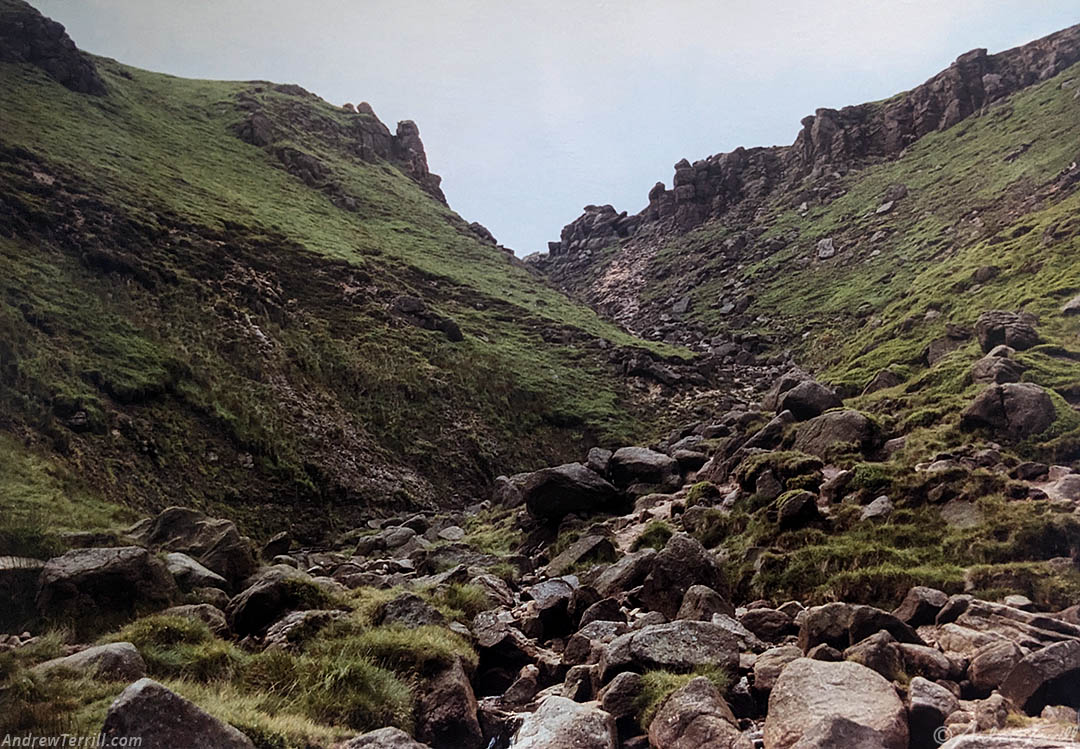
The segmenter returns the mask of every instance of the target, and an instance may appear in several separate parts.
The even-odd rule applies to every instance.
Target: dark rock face
[[[527,509],[534,517],[550,520],[558,520],[570,513],[592,513],[612,506],[621,496],[614,486],[594,472],[579,463],[571,463],[538,471],[529,476],[522,489]]]
[[[107,90],[93,62],[79,51],[61,24],[45,17],[28,4],[19,0],[13,0],[0,8],[0,62],[32,64],[42,69],[51,77],[72,91],[100,96],[106,94]]]
[[[1055,418],[1055,409],[1049,394],[1040,386],[1030,383],[1009,383],[1000,385],[993,385],[981,392],[962,414],[962,425],[968,429],[987,428],[1004,439],[1017,441],[1042,433],[1052,424]]]
[[[426,191],[442,203],[446,205],[446,199],[440,187],[441,177],[430,172],[423,144],[420,138],[418,126],[411,120],[399,121],[393,141],[393,154],[395,159],[402,163],[406,172]]]
[[[212,746],[222,749],[253,749],[254,745],[243,733],[211,716],[192,703],[152,680],[143,678],[126,688],[109,708],[102,730],[102,735],[106,740],[140,738],[145,746],[174,747]]]
[[[77,616],[85,620],[91,612],[114,614],[118,612],[133,614],[141,610],[153,610],[167,607],[178,595],[178,590],[164,563],[142,547],[130,547],[73,550],[48,562],[41,573],[36,601],[37,610],[46,618]]]

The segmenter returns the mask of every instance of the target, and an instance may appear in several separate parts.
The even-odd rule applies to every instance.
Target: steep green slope
[[[699,534],[723,553],[739,596],[894,602],[913,584],[1024,594],[1062,606],[1075,596],[1080,535],[1072,499],[1057,492],[1053,479],[1019,480],[1023,461],[1080,468],[1080,317],[1065,306],[1080,293],[1080,148],[1075,137],[1080,118],[1080,63],[1072,65],[996,99],[947,127],[920,135],[893,155],[847,156],[804,173],[791,166],[804,137],[791,147],[744,152],[733,167],[721,157],[677,166],[676,182],[726,167],[717,194],[731,201],[690,229],[662,216],[664,193],[655,187],[649,209],[633,218],[595,211],[564,229],[562,248],[534,261],[563,285],[650,337],[720,350],[737,350],[746,337],[763,342],[766,356],[789,349],[797,362],[845,397],[844,406],[869,414],[891,447],[882,451],[836,450],[827,457],[828,476],[851,470],[851,483],[821,493],[823,505],[835,502],[828,524],[808,529],[778,530],[770,497],[757,495],[752,480],[732,511],[711,511]],[[1052,406],[1050,427],[1022,439],[964,424],[962,414],[989,385],[972,374],[984,352],[975,336],[975,322],[987,310],[1021,311],[1034,317],[1039,342],[1011,354],[1015,379],[1047,388]],[[897,507],[885,522],[862,520],[860,506],[884,493]],[[762,461],[791,459],[789,452],[733,460],[735,476]],[[824,477],[811,470],[783,488],[819,490]],[[791,424],[774,448],[790,452],[800,427]],[[825,138],[830,144],[857,142],[855,130]],[[916,91],[862,107],[879,112]],[[1054,36],[1073,45],[1076,27]],[[1027,60],[1027,47],[1004,54]],[[1049,49],[1042,39],[1029,49]]]
[[[377,509],[451,503],[480,495],[494,474],[561,460],[597,440],[628,440],[642,429],[636,406],[617,371],[622,349],[642,344],[544,285],[425,190],[405,155],[370,152],[363,138],[392,139],[372,114],[334,107],[295,87],[262,83],[193,81],[137,70],[106,59],[92,58],[107,93],[95,96],[66,88],[36,64],[0,62],[0,426],[19,438],[10,447],[29,467],[61,463],[82,477],[90,493],[142,509],[182,502],[241,517],[253,529],[291,523],[315,529]],[[259,147],[241,137],[256,113],[266,131]],[[27,6],[7,0],[1,11],[25,15]],[[3,497],[6,510],[23,502],[15,490]]]

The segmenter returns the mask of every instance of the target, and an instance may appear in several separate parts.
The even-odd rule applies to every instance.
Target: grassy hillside
[[[704,537],[727,555],[731,574],[742,595],[892,602],[912,584],[1016,590],[1059,603],[1075,592],[1075,575],[1041,566],[1052,557],[1077,557],[1080,535],[1070,502],[1051,499],[1015,501],[1027,488],[1010,483],[1007,475],[983,469],[946,474],[925,473],[925,467],[939,457],[954,458],[997,446],[1007,462],[1033,461],[1077,467],[1080,456],[1080,319],[1065,313],[1062,306],[1080,292],[1079,148],[1074,135],[1080,119],[1080,65],[1055,76],[1022,90],[949,129],[923,136],[895,159],[866,163],[809,179],[791,189],[774,191],[757,211],[735,211],[684,234],[664,230],[627,239],[600,252],[591,277],[602,278],[609,264],[642,252],[651,253],[637,326],[644,330],[687,294],[691,301],[681,319],[691,341],[718,335],[763,334],[776,350],[792,349],[798,362],[845,395],[845,405],[871,414],[887,439],[904,438],[904,447],[887,456],[836,455],[832,467],[856,471],[853,497],[864,502],[886,493],[898,507],[887,523],[859,523],[859,507],[838,506],[830,530],[778,532],[752,498],[731,515],[717,514],[705,525]],[[1013,356],[1023,370],[1020,379],[1051,390],[1056,420],[1047,431],[1017,443],[961,428],[961,413],[986,386],[971,379],[972,366],[983,354],[971,330],[980,313],[994,308],[1035,314],[1041,343]],[[972,526],[954,527],[940,515],[942,497],[975,504],[977,521]],[[899,384],[862,396],[863,388],[886,368]],[[878,212],[894,185],[905,185],[908,194]],[[817,243],[831,237],[836,256],[820,259]]]
[[[359,157],[348,135],[371,116],[337,108],[295,88],[259,82],[191,81],[93,58],[109,93],[96,97],[67,90],[35,65],[0,63],[0,419],[21,470],[73,468],[91,494],[143,510],[181,502],[240,517],[253,530],[285,521],[321,528],[372,510],[458,501],[480,495],[493,475],[575,456],[591,442],[630,440],[643,430],[634,405],[610,361],[612,349],[642,344],[537,281],[502,250],[478,238],[456,214],[425,192],[393,160]],[[433,315],[457,322],[464,340],[413,325],[393,306],[398,296],[418,296]],[[234,134],[253,109],[270,120],[275,138],[267,149],[251,145]],[[279,154],[302,153],[322,166],[315,182],[298,177]],[[4,503],[24,505],[25,494],[14,489]]]

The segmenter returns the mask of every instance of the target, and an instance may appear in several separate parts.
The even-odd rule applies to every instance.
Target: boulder
[[[254,745],[242,732],[208,714],[189,701],[172,692],[160,684],[148,678],[141,678],[126,688],[109,707],[101,733],[105,742],[124,740],[140,739],[142,746],[167,748],[194,747],[214,747],[218,749],[253,749]]]
[[[723,626],[709,622],[680,620],[673,622],[648,626],[615,638],[609,645],[601,661],[602,681],[607,681],[618,672],[630,670],[642,672],[653,668],[686,673],[697,667],[714,666],[734,670],[739,662],[739,639]]]
[[[609,462],[608,471],[612,481],[617,487],[626,488],[634,484],[646,484],[677,488],[680,477],[680,471],[676,460],[665,454],[642,447],[624,447],[615,451]]]
[[[843,653],[845,659],[865,666],[877,672],[887,679],[892,680],[898,678],[903,672],[903,659],[900,649],[892,635],[885,631],[879,631],[878,633],[862,640],[846,649]]]
[[[480,749],[484,743],[477,717],[477,703],[469,678],[459,661],[455,662],[450,666],[426,682],[420,694],[416,737],[436,749]]]
[[[618,637],[627,633],[629,629],[625,622],[597,620],[585,625],[568,639],[563,656],[564,663],[571,664],[591,663],[598,661],[603,651],[603,646],[611,642]]]
[[[276,565],[266,569],[254,578],[249,586],[231,600],[225,610],[232,630],[239,637],[261,633],[290,609],[305,607],[297,592],[311,583],[312,578],[304,572],[285,565]]]
[[[594,664],[574,664],[568,670],[561,691],[561,695],[576,702],[586,702],[592,700],[598,688],[598,667]]]
[[[656,554],[648,573],[637,596],[647,608],[661,613],[668,619],[674,618],[677,614],[687,591],[694,585],[703,585],[715,590],[723,588],[725,581],[720,565],[715,556],[704,548],[696,539],[685,533],[676,533],[668,540],[663,550]],[[602,596],[606,592],[598,584],[597,588]]]
[[[427,625],[445,626],[446,622],[445,617],[436,609],[419,596],[413,593],[406,592],[378,606],[374,612],[373,621],[375,625],[385,625],[396,624],[411,629]]]
[[[962,413],[961,426],[968,429],[986,428],[999,438],[1017,441],[1042,433],[1051,425],[1056,417],[1054,405],[1048,393],[1041,386],[1031,383],[1007,383],[988,387],[982,391]]]
[[[617,599],[613,597],[598,600],[587,608],[582,614],[578,623],[579,628],[584,627],[595,621],[627,622],[627,617]]]
[[[1080,640],[1071,639],[1047,646],[1026,655],[1010,672],[1000,686],[1000,693],[1017,707],[1032,715],[1037,715],[1045,706],[1058,704],[1071,705],[1077,700],[1076,685],[1080,672]]]
[[[56,670],[72,671],[98,679],[116,681],[134,681],[146,676],[146,665],[138,651],[133,644],[126,642],[118,642],[91,647],[67,656],[46,661],[33,667],[32,672],[46,676]]]
[[[298,648],[322,629],[345,615],[345,611],[337,610],[310,609],[290,612],[272,624],[267,630],[262,642],[264,649],[277,648],[292,650]]]
[[[779,496],[770,508],[769,517],[774,520],[781,529],[794,529],[801,528],[819,519],[820,513],[817,504],[817,494],[804,490],[791,490]]]
[[[521,489],[530,474],[517,474],[511,477],[498,476],[493,483],[492,502],[496,505],[512,509],[521,506],[525,501]]]
[[[909,687],[909,727],[912,746],[923,747],[933,747],[938,743],[935,739],[939,735],[938,730],[944,725],[946,718],[960,707],[958,698],[946,688],[917,675],[911,681]]]
[[[260,551],[260,558],[265,561],[269,562],[278,556],[287,555],[292,543],[292,537],[288,531],[281,531],[273,536],[265,543]]]
[[[829,449],[839,445],[849,445],[865,453],[875,451],[881,444],[881,433],[877,425],[865,415],[857,411],[848,409],[829,412],[813,418],[799,428],[794,445],[794,449],[826,459]]]
[[[586,466],[602,476],[607,476],[610,461],[613,455],[613,451],[598,447],[593,447],[587,452]]]
[[[767,608],[754,608],[745,612],[738,617],[740,623],[748,630],[763,641],[770,643],[775,643],[779,642],[789,635],[795,634],[796,630],[793,618],[783,611]]]
[[[973,364],[971,372],[971,378],[973,382],[987,384],[993,383],[1000,384],[1019,381],[1024,371],[1023,365],[1008,356],[1012,350],[1004,346],[999,346]]]
[[[927,646],[908,643],[899,643],[899,648],[903,659],[905,672],[911,675],[918,675],[933,681],[950,679],[961,675],[962,667],[962,662],[954,664],[946,655],[936,648]]]
[[[1024,657],[1024,652],[1014,641],[1001,639],[987,643],[975,649],[968,667],[968,679],[976,690],[986,693],[998,688],[1015,667]]]
[[[222,637],[228,637],[229,633],[228,621],[223,611],[215,605],[204,603],[197,604],[186,604],[169,608],[162,611],[161,616],[172,616],[201,621],[207,624],[211,631]]]
[[[258,567],[253,542],[239,533],[234,523],[228,520],[211,518],[200,512],[189,508],[175,506],[167,508],[157,515],[139,538],[148,546],[161,550],[183,552],[234,584],[253,574]]]
[[[790,663],[802,657],[802,651],[796,645],[786,645],[769,649],[759,655],[754,662],[753,669],[753,688],[759,692],[768,693],[772,689],[784,668]]]
[[[779,401],[778,410],[789,410],[797,420],[802,421],[818,416],[833,408],[838,408],[843,405],[842,401],[835,392],[823,385],[813,380],[806,380],[796,385],[781,396]]]
[[[939,611],[944,607],[948,600],[948,595],[939,590],[923,586],[915,586],[910,589],[901,603],[892,613],[899,619],[910,626],[915,627],[933,623]]]
[[[362,734],[351,739],[342,745],[342,749],[430,749],[430,747],[415,740],[402,730],[395,727],[385,727]]]
[[[692,585],[685,593],[680,607],[675,618],[705,621],[711,621],[714,614],[721,613],[732,617],[735,612],[734,606],[727,601],[714,590],[704,585]]]
[[[614,720],[611,715],[591,704],[581,704],[560,696],[548,696],[534,712],[526,716],[510,744],[511,749],[615,749],[617,740]]]
[[[621,496],[617,489],[598,474],[577,462],[554,467],[542,469],[531,474],[522,487],[524,502],[530,514],[540,519],[557,522],[570,513],[588,514],[611,508],[618,504]]]
[[[600,535],[587,535],[575,541],[548,564],[546,570],[547,574],[554,576],[559,576],[567,574],[573,569],[591,563],[610,562],[616,559],[616,551],[614,546],[608,538]]]
[[[1039,343],[1039,336],[1034,327],[1034,320],[1032,316],[1000,310],[989,310],[982,313],[974,325],[975,332],[983,352],[989,352],[996,347],[1003,344],[1017,350],[1025,350]]]
[[[868,504],[864,506],[860,514],[860,519],[863,521],[888,518],[894,510],[894,504],[888,496],[883,495],[876,498]]]
[[[568,610],[570,600],[574,592],[574,587],[566,578],[550,578],[523,589],[521,596],[522,600],[534,602],[536,613],[540,621],[545,639],[564,636],[572,630],[572,624]]]
[[[604,597],[616,596],[641,584],[651,571],[657,554],[656,550],[649,548],[627,554],[601,572],[593,583],[593,587],[597,590],[598,594]]]
[[[42,570],[35,602],[38,612],[45,618],[71,618],[81,625],[93,622],[95,616],[133,615],[166,607],[180,594],[165,564],[145,548],[129,546],[125,547],[77,549],[49,561]]]
[[[230,587],[225,578],[209,569],[188,555],[180,552],[170,552],[165,555],[166,567],[176,582],[181,591],[188,592],[201,587],[210,587],[226,590]]]
[[[675,691],[662,702],[649,726],[648,737],[651,746],[657,749],[753,749],[753,744],[741,734],[736,725],[736,720],[729,707],[713,683],[706,677],[697,677]]]
[[[891,683],[870,669],[852,662],[833,663],[802,658],[791,662],[781,673],[770,694],[764,729],[764,744],[769,749],[857,746],[861,749],[908,749],[909,737],[906,711]],[[860,737],[857,743],[821,743],[844,735]]]
[[[616,675],[607,686],[600,691],[598,698],[601,708],[618,719],[632,717],[637,711],[637,700],[644,686],[643,676],[634,672],[623,672]]]

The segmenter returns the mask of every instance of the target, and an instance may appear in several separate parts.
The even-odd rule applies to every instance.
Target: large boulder
[[[411,629],[427,625],[442,626],[446,624],[445,617],[436,609],[422,598],[414,593],[405,592],[390,600],[379,605],[374,612],[373,621],[374,625],[383,625],[396,624]]]
[[[1065,640],[1027,654],[1011,671],[1000,686],[1000,692],[1017,707],[1033,715],[1038,715],[1045,706],[1061,704],[1074,705],[1078,697],[1077,683],[1080,678],[1080,640]]]
[[[484,743],[477,717],[477,703],[468,676],[459,661],[455,662],[426,683],[419,701],[417,737],[435,749],[479,749]]]
[[[146,676],[146,664],[133,643],[117,642],[91,647],[68,656],[53,659],[34,666],[32,670],[36,674],[46,675],[59,670],[72,671],[95,678],[117,681],[133,681]]]
[[[258,566],[255,547],[250,539],[241,535],[232,521],[212,518],[194,509],[175,506],[165,509],[155,518],[141,536],[141,540],[152,548],[185,553],[230,582],[235,583],[253,574]]]
[[[680,472],[677,461],[665,454],[642,447],[624,447],[615,451],[609,462],[608,471],[613,483],[620,488],[626,488],[634,484],[645,484],[678,487]]]
[[[933,623],[937,615],[948,601],[948,595],[939,590],[923,586],[915,586],[910,589],[901,603],[892,613],[896,617],[910,626],[915,627]]]
[[[907,749],[909,736],[906,710],[891,683],[870,669],[852,662],[830,662],[801,658],[790,663],[782,672],[770,694],[764,729],[765,749],[789,749],[797,746],[801,749],[836,747],[840,743],[823,743],[844,735],[859,736],[859,742],[846,744],[864,749]],[[811,744],[805,737],[814,737]]]
[[[615,638],[609,645],[601,661],[602,681],[606,681],[619,672],[629,670],[641,672],[654,669],[660,669],[686,673],[698,667],[715,666],[733,671],[738,666],[740,647],[738,637],[728,629],[716,623],[690,620],[680,620],[673,622],[647,626]]]
[[[615,749],[617,741],[614,719],[611,715],[592,704],[581,704],[560,696],[549,696],[543,701],[535,712],[526,716],[510,744],[510,749]]]
[[[253,749],[254,745],[242,732],[208,714],[192,703],[151,679],[142,678],[126,688],[110,706],[101,733],[107,747],[110,741],[128,740],[139,739],[142,746],[164,749],[187,749],[191,747],[214,747],[218,749]]]
[[[557,522],[570,513],[586,514],[613,508],[622,496],[614,486],[598,474],[579,463],[570,463],[554,467],[542,469],[531,474],[521,488],[527,510],[535,517],[545,520]]]
[[[682,603],[683,598],[692,585],[702,585],[719,591],[726,585],[722,570],[715,556],[703,547],[697,540],[685,533],[676,533],[668,540],[664,548],[654,558],[649,573],[645,578],[638,596],[643,604],[651,610],[661,612],[668,619],[675,618]]]
[[[923,746],[932,747],[937,743],[936,738],[947,717],[960,708],[958,698],[946,688],[919,675],[912,679],[908,689],[909,697],[909,727],[913,746]]]
[[[300,570],[284,565],[275,565],[264,570],[250,582],[249,586],[231,600],[225,610],[232,631],[240,637],[261,633],[288,611],[299,608],[310,608],[304,597],[313,585],[311,577]]]
[[[802,421],[818,416],[833,408],[838,408],[842,406],[842,400],[829,388],[813,380],[805,380],[783,394],[779,402],[778,411],[789,410],[797,420]]]
[[[602,597],[616,596],[641,584],[649,574],[652,569],[657,553],[654,549],[648,548],[627,554],[601,572],[592,585]]]
[[[981,392],[962,414],[961,425],[968,429],[986,428],[1001,438],[1017,441],[1042,433],[1053,423],[1055,416],[1053,401],[1043,388],[1033,383],[1008,383],[990,386]]]
[[[75,549],[49,561],[41,572],[36,600],[37,611],[46,618],[71,618],[80,624],[93,621],[96,616],[129,616],[168,607],[180,593],[165,564],[143,547],[128,547]]]
[[[989,310],[982,313],[975,324],[975,333],[984,352],[989,352],[996,347],[1003,344],[1017,350],[1025,350],[1039,343],[1039,337],[1034,325],[1034,316],[1001,310]]]
[[[882,438],[880,430],[872,420],[858,411],[848,409],[828,412],[812,419],[799,428],[794,445],[794,449],[823,458],[827,457],[830,448],[839,445],[849,445],[862,452],[867,453],[876,450],[881,444]]]
[[[736,725],[736,719],[715,685],[706,677],[697,677],[667,697],[661,704],[649,726],[648,737],[651,746],[657,749],[753,749],[753,744],[741,734]]]
[[[189,592],[197,588],[213,587],[225,590],[229,589],[229,583],[224,578],[203,565],[188,555],[180,552],[170,552],[165,555],[165,560],[167,568],[181,590],[185,592]]]

